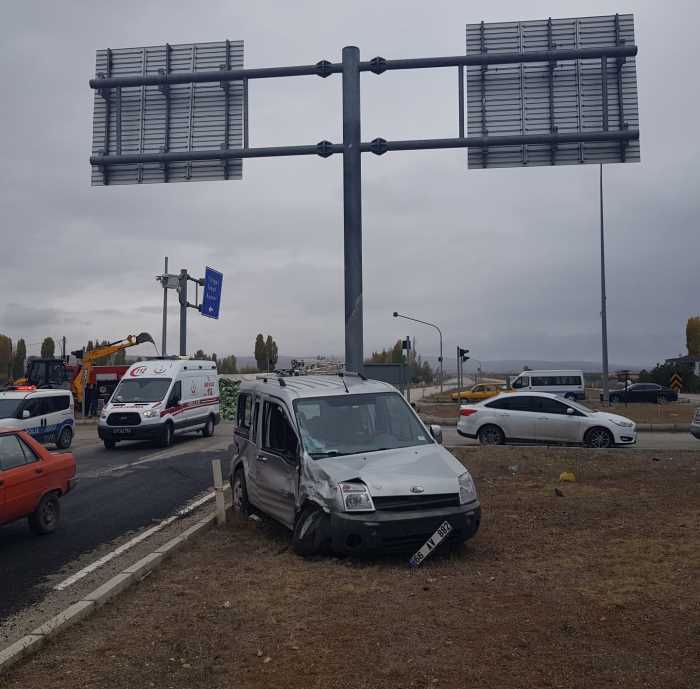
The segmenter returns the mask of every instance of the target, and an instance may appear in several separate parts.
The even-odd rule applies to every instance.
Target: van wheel
[[[209,417],[202,431],[202,436],[206,438],[210,437],[214,434],[215,426],[213,418]]]
[[[243,468],[238,468],[235,473],[231,481],[232,495],[232,507],[234,512],[238,513],[241,517],[245,518],[249,516],[251,512],[251,507],[248,500],[247,487]]]
[[[68,426],[61,431],[56,443],[57,448],[63,450],[68,449],[72,443],[73,433],[72,429]]]
[[[329,531],[328,516],[316,505],[307,505],[301,512],[296,521],[292,538],[292,547],[296,554],[305,557],[316,555],[326,549],[329,543]]]
[[[166,423],[162,432],[159,443],[159,447],[167,448],[171,446],[173,442],[173,428],[171,423]]]
[[[46,534],[53,533],[58,525],[60,514],[60,507],[58,498],[56,493],[50,493],[43,496],[34,512],[29,517],[29,525],[31,530],[36,534]]]
[[[104,445],[107,450],[111,450],[115,448],[116,446],[116,441],[109,439],[104,439],[103,441]]]
[[[615,440],[609,430],[601,427],[594,427],[587,432],[584,438],[584,443],[587,447],[599,449],[609,448],[613,446]]]
[[[486,425],[479,430],[478,435],[478,439],[482,445],[502,445],[505,441],[505,436],[502,430],[498,426],[492,425]]]

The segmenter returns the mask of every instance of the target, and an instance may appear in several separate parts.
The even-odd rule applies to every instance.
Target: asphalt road
[[[667,451],[686,449],[692,449],[700,451],[700,440],[696,439],[688,433],[678,432],[661,433],[657,432],[643,432],[638,434],[638,443],[632,447],[639,449],[655,449]],[[442,426],[444,446],[455,446],[478,445],[479,441],[466,438],[459,435],[454,427]],[[629,448],[619,448],[621,452],[627,451]]]
[[[160,450],[147,443],[139,442],[119,444],[115,450],[107,451],[98,439],[95,426],[79,426],[72,449],[77,461],[78,486],[61,500],[61,524],[53,535],[39,537],[31,534],[25,519],[0,528],[0,622],[9,615],[41,599],[45,588],[41,581],[48,575],[57,573],[63,566],[126,533],[138,531],[173,514],[196,496],[208,490],[212,485],[211,459],[228,457],[227,448],[231,441],[231,424],[220,424],[213,437],[205,439],[196,434],[178,438],[171,448]]]

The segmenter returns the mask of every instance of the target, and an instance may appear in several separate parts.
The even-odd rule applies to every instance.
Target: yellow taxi
[[[451,396],[453,400],[464,400],[474,402],[481,401],[495,396],[505,391],[505,386],[494,383],[483,383],[475,385],[470,389],[452,393]]]

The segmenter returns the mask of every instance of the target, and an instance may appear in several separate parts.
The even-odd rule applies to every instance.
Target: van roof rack
[[[342,377],[347,376],[358,377],[364,381],[368,380],[366,376],[362,372],[358,372],[348,371],[343,370],[337,372],[337,375],[342,378]]]

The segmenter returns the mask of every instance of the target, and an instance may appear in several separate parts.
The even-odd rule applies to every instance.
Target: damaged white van
[[[231,481],[234,509],[244,515],[258,509],[291,529],[294,551],[303,556],[326,550],[349,553],[370,551],[409,550],[422,546],[439,529],[448,542],[459,543],[471,538],[479,529],[481,513],[476,487],[467,469],[441,445],[441,431],[437,425],[428,430],[397,390],[388,384],[345,373],[336,376],[264,377],[242,384],[238,400],[231,467]]]
[[[107,449],[113,449],[117,442],[124,440],[152,440],[161,446],[168,447],[176,435],[200,430],[205,437],[212,435],[220,420],[218,374],[215,362],[174,357],[170,358],[151,359],[133,364],[124,375],[109,401],[101,411],[97,433]]]

